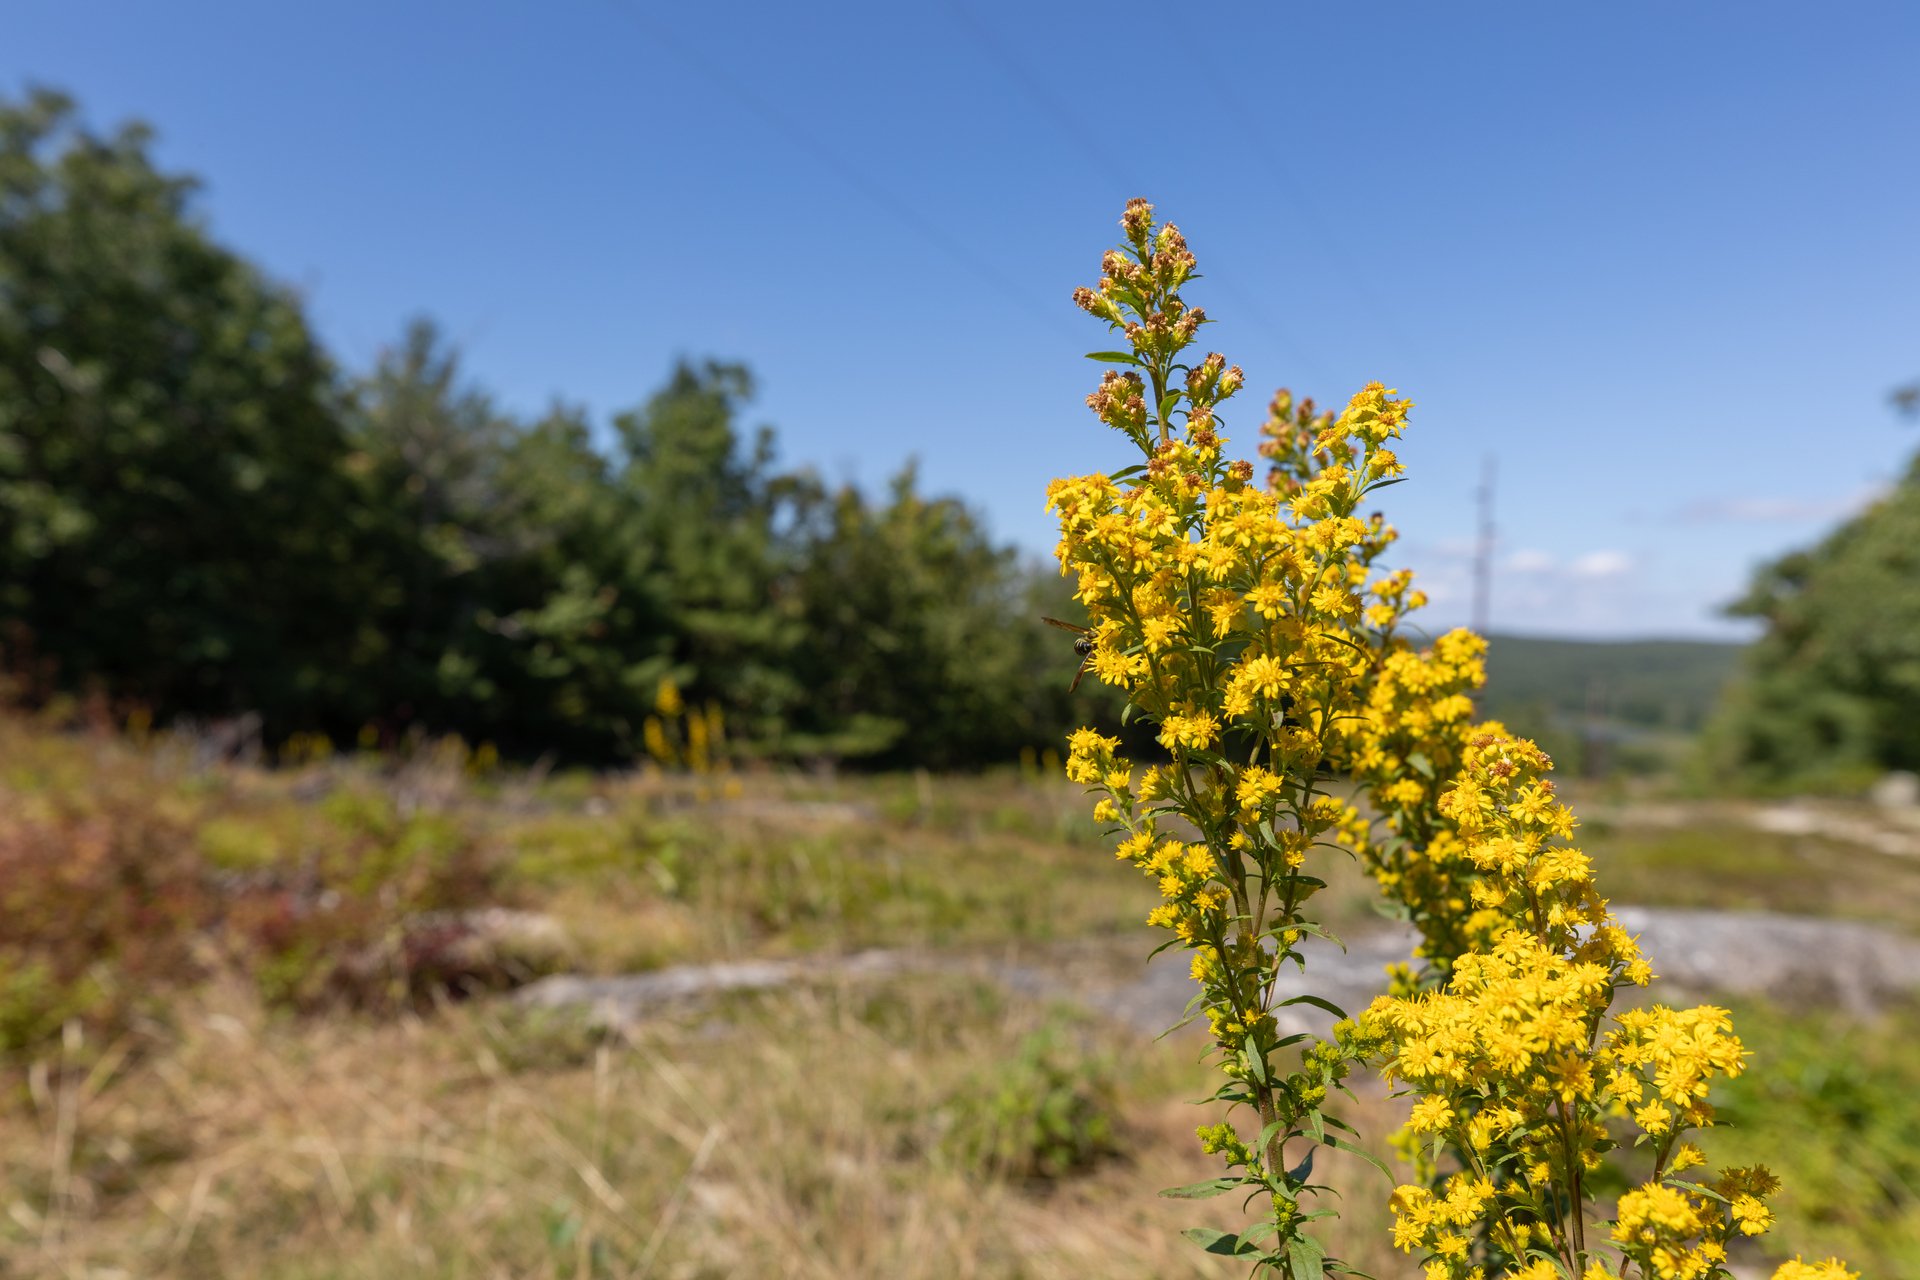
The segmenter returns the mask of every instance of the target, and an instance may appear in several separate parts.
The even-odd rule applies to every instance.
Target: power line
[[[1040,308],[1029,290],[1001,273],[994,265],[882,184],[738,79],[729,74],[720,63],[657,18],[619,0],[607,0],[610,8],[674,48],[687,64],[757,117],[798,146],[855,192],[981,279],[1040,323],[1064,331],[1068,328],[1064,314]]]
[[[1497,464],[1495,455],[1489,452],[1483,460],[1481,481],[1476,493],[1478,524],[1473,570],[1472,630],[1483,636],[1487,635],[1490,624],[1492,561],[1496,543],[1496,530],[1494,522],[1494,498]]]
[[[1051,118],[1058,130],[1076,145],[1095,170],[1110,177],[1121,173],[1136,179],[1137,163],[1109,149],[1096,130],[1089,129],[1070,106],[1029,70],[1007,43],[960,0],[948,0],[947,8],[960,27],[996,62],[1009,81]],[[1221,288],[1240,309],[1284,351],[1289,351],[1293,360],[1326,380],[1329,372],[1286,328],[1274,320],[1264,306],[1228,276],[1219,282]]]
[[[1203,78],[1228,110],[1239,117],[1244,132],[1262,144],[1257,149],[1265,158],[1286,207],[1295,210],[1314,236],[1325,259],[1346,278],[1349,285],[1360,297],[1371,297],[1373,292],[1362,284],[1362,273],[1354,261],[1345,251],[1331,227],[1308,198],[1294,195],[1289,182],[1290,177],[1278,147],[1273,144],[1253,113],[1228,86],[1224,77],[1213,76]],[[1418,345],[1393,321],[1391,310],[1383,308],[1377,313],[1369,312],[1369,321],[1414,358],[1419,359]]]

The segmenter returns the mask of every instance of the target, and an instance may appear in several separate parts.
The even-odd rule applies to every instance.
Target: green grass
[[[1862,920],[1920,933],[1920,862],[1816,835],[1786,835],[1734,824],[1725,813],[1706,808],[1697,815],[1696,824],[1670,829],[1585,825],[1578,834],[1583,848],[1594,858],[1598,880],[1609,899],[1638,905],[1766,911]]]
[[[1183,1102],[1211,1089],[1190,1039],[1161,1041],[946,970],[729,997],[619,1034],[492,999],[377,1012],[320,1004],[303,1016],[268,1008],[259,978],[214,967],[145,992],[140,1017],[61,1035],[56,1017],[10,1070],[11,1098],[0,1117],[0,1275],[260,1276],[272,1280],[373,1277],[854,1276],[1195,1276],[1240,1274],[1178,1240],[1177,1229],[1226,1217],[1152,1193],[1217,1173],[1191,1140],[1206,1113]],[[176,832],[179,857],[201,859],[214,885],[357,850],[342,884],[471,850],[498,900],[553,915],[573,937],[575,966],[610,973],[690,961],[904,946],[1016,955],[1025,963],[1114,963],[1133,975],[1156,938],[1141,922],[1156,893],[1106,851],[1075,788],[1011,770],[977,777],[757,774],[730,778],[572,774],[555,779],[363,760],[272,773],[236,768],[186,772],[164,752],[1,727],[14,810],[109,795],[120,830]],[[1725,1095],[1734,1126],[1711,1136],[1729,1160],[1764,1159],[1788,1180],[1775,1252],[1845,1253],[1869,1274],[1916,1274],[1915,1158],[1920,1146],[1920,1014],[1902,1009],[1874,1027],[1756,1008],[1739,1012],[1755,1065]],[[1626,903],[1814,912],[1920,929],[1920,864],[1821,836],[1752,831],[1736,806],[1709,803],[1593,820],[1581,830],[1607,896]],[[1348,1218],[1328,1232],[1358,1264],[1385,1278],[1413,1273],[1384,1243],[1384,1186],[1359,1165],[1335,1172]],[[1344,859],[1326,869],[1328,924],[1349,935],[1371,925],[1370,889]],[[1367,1092],[1354,1117],[1371,1137],[1391,1131],[1396,1108]]]
[[[1719,696],[1736,671],[1743,644],[1679,640],[1585,641],[1497,635],[1489,637],[1488,684],[1478,703],[1483,717],[1518,720],[1536,708],[1573,722],[1593,716],[1618,724],[1689,733],[1701,728]]]
[[[1714,1157],[1734,1165],[1765,1163],[1787,1183],[1775,1204],[1777,1224],[1768,1238],[1772,1253],[1816,1259],[1839,1255],[1865,1276],[1920,1275],[1920,1056],[1920,1008],[1909,1006],[1888,1011],[1877,1021],[1862,1026],[1833,1015],[1790,1013],[1753,1005],[1736,1010],[1736,1025],[1751,1054],[1749,1072],[1724,1086],[1719,1098],[1725,1127],[1709,1131],[1705,1144]]]

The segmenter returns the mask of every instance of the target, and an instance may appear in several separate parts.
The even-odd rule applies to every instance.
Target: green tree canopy
[[[672,677],[692,702],[717,704],[735,736],[765,754],[949,766],[1005,760],[1058,739],[1081,705],[1112,706],[1091,680],[1070,705],[1071,639],[1040,627],[1039,613],[1072,614],[1064,584],[998,545],[958,500],[923,496],[910,468],[881,502],[778,465],[771,429],[742,427],[753,381],[742,364],[681,361],[658,391],[599,430],[565,404],[530,422],[507,412],[463,373],[458,354],[426,320],[417,321],[359,378],[339,374],[309,330],[297,299],[217,242],[194,211],[192,180],[156,169],[143,126],[95,134],[56,93],[0,106],[0,636],[8,662],[50,689],[94,690],[167,716],[261,712],[269,739],[300,731],[456,732],[519,752],[608,761],[636,753],[662,678]]]
[[[340,517],[352,494],[343,465],[349,449],[332,401],[332,372],[294,298],[214,241],[191,208],[192,181],[158,171],[148,153],[149,133],[135,125],[104,137],[85,128],[64,96],[39,91],[22,104],[0,104],[0,618],[7,622],[16,664],[30,651],[63,685],[100,688],[176,711],[219,713],[260,708],[288,720],[310,719],[341,693],[354,638],[352,526]]]
[[[1794,552],[1762,568],[1731,613],[1763,620],[1767,630],[1747,655],[1744,677],[1733,687],[1711,732],[1710,747],[1720,762],[1764,784],[1842,782],[1885,769],[1920,769],[1920,464],[1919,458],[1893,491],[1810,549]]]

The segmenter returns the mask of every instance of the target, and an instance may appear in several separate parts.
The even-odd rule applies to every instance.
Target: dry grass
[[[1191,1041],[1163,1042],[1013,996],[953,966],[730,1000],[618,1035],[492,998],[375,1018],[336,1006],[303,1018],[267,1007],[267,983],[211,965],[218,977],[140,989],[129,1017],[53,1039],[7,1067],[0,1116],[0,1277],[321,1278],[878,1277],[1171,1277],[1243,1275],[1178,1238],[1180,1227],[1238,1222],[1234,1203],[1164,1201],[1156,1190],[1216,1174],[1191,1135],[1207,1113],[1182,1101],[1211,1091]],[[39,797],[113,792],[141,831],[155,814],[180,827],[196,858],[246,875],[311,858],[347,800],[375,796],[402,820],[480,842],[508,900],[561,920],[580,968],[612,973],[688,961],[899,946],[990,953],[1064,978],[1075,965],[1136,967],[1154,940],[1141,924],[1153,886],[1113,865],[1073,788],[1010,771],[980,778],[480,774],[449,750],[406,761],[342,760],[279,772],[190,762],[178,747],[48,735],[0,722],[0,794]],[[1806,893],[1825,848],[1774,847],[1689,821],[1672,831],[1593,825],[1593,848],[1616,894],[1647,902],[1722,902],[1743,885],[1844,914],[1902,878],[1855,858],[1846,901]],[[1033,1089],[1078,1088],[1086,1084],[1063,1175],[1035,1181],[978,1136]],[[1344,1156],[1320,1168],[1345,1194],[1345,1219],[1322,1232],[1350,1262],[1386,1280],[1418,1270],[1385,1246],[1384,1182]],[[1345,934],[1370,924],[1368,886],[1343,862],[1315,904]],[[1043,1032],[1064,1074],[1038,1084],[1019,1066]],[[1351,1116],[1369,1136],[1395,1128],[1391,1104],[1369,1094]]]
[[[963,979],[918,980],[911,985],[813,987],[609,1039],[565,1018],[532,1018],[498,1002],[381,1024],[265,1017],[238,986],[208,993],[182,1014],[177,1040],[94,1057],[91,1072],[42,1069],[34,1104],[0,1120],[9,1201],[0,1232],[2,1274],[103,1277],[796,1277],[1160,1277],[1240,1274],[1177,1238],[1178,1228],[1232,1216],[1225,1201],[1196,1205],[1155,1198],[1156,1188],[1213,1174],[1191,1139],[1202,1112],[1178,1100],[1201,1086],[1191,1044],[1142,1046],[1132,1037],[1014,1000]],[[1062,1180],[1027,1184],[969,1163],[945,1139],[1000,1082],[995,1072],[1039,1026],[1064,1027],[1093,1074],[1114,1073],[1113,1107],[1127,1154]],[[1365,1240],[1354,1261],[1384,1276],[1406,1271],[1382,1246],[1384,1183],[1365,1167],[1334,1172],[1355,1190],[1339,1240]],[[1389,1123],[1378,1100],[1365,1104],[1367,1128],[1382,1133]]]

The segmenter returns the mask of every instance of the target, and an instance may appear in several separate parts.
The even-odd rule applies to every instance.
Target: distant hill
[[[1480,714],[1514,724],[1551,722],[1564,727],[1595,722],[1620,727],[1690,735],[1702,726],[1720,693],[1735,672],[1744,644],[1728,642],[1673,640],[1623,641],[1582,641],[1495,635],[1489,639],[1488,684],[1480,701]]]

